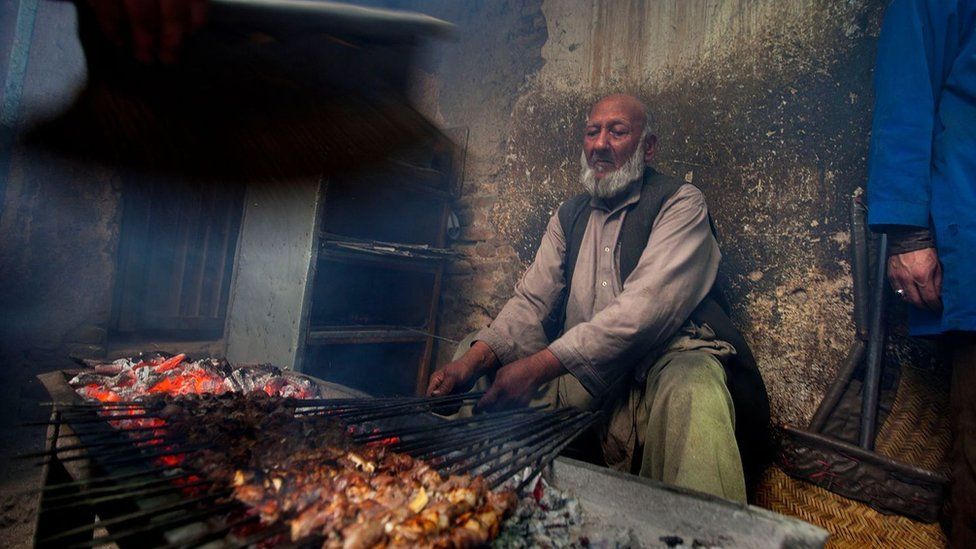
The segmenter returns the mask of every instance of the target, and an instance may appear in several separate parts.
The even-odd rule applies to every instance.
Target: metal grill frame
[[[213,494],[212,498],[186,496],[171,480],[191,473],[178,467],[171,470],[179,477],[167,477],[165,469],[151,465],[150,458],[205,449],[181,445],[169,435],[156,435],[160,427],[139,427],[125,433],[113,427],[99,414],[107,409],[141,409],[143,404],[86,403],[66,381],[78,370],[48,373],[39,377],[51,395],[55,405],[48,426],[48,444],[45,452],[32,457],[43,457],[45,469],[34,546],[92,547],[93,520],[96,512],[104,525],[111,526],[109,535],[96,538],[95,542],[117,542],[124,546],[173,546],[225,538],[234,525],[258,519],[240,502],[220,503],[201,501],[229,496],[231,491],[205,479],[196,483]],[[596,421],[600,414],[572,409],[540,414],[538,409],[525,409],[447,421],[428,413],[435,408],[476,400],[480,393],[425,399],[376,399],[368,398],[291,400],[297,414],[327,414],[358,430],[352,439],[361,444],[396,436],[389,449],[425,459],[444,474],[482,475],[494,490],[527,469],[538,471],[553,460],[572,439]],[[146,431],[149,440],[164,437],[166,445],[177,444],[177,450],[140,449],[130,438],[134,431]],[[155,418],[150,409],[134,415],[123,415],[120,419]],[[519,475],[516,490],[523,488],[535,475]],[[127,525],[111,532],[120,523],[131,523],[138,518],[145,526]],[[227,515],[240,510],[240,520],[227,519]],[[280,525],[262,531],[273,535]],[[251,543],[234,538],[232,544]]]

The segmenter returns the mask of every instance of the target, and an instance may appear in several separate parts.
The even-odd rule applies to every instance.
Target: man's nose
[[[593,145],[595,149],[600,150],[608,150],[610,142],[609,139],[609,132],[605,131],[601,131],[597,136],[595,140]]]

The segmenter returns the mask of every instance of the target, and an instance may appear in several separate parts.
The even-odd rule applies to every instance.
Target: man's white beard
[[[617,169],[604,175],[598,182],[595,177],[595,171],[588,164],[585,151],[581,152],[581,170],[580,179],[583,186],[591,196],[605,199],[614,197],[621,193],[631,182],[641,177],[645,167],[642,151],[639,146],[624,165]]]

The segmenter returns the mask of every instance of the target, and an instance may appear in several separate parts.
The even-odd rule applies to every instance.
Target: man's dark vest
[[[753,355],[748,345],[729,317],[729,306],[720,285],[717,281],[707,295],[688,318],[699,325],[706,324],[715,332],[717,338],[730,343],[737,351],[725,365],[728,388],[734,404],[735,414],[735,433],[745,470],[748,486],[753,486],[767,463],[770,452],[769,424],[770,420],[768,395]],[[648,168],[645,172],[639,201],[631,207],[624,218],[617,244],[621,286],[634,269],[645,249],[655,220],[662,206],[684,183],[677,179]],[[561,204],[558,213],[559,221],[566,239],[566,250],[563,266],[566,288],[546,327],[551,342],[562,333],[565,321],[565,308],[578,256],[591,210],[589,194],[581,194]]]

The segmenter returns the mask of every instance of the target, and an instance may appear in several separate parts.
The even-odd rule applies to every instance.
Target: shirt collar
[[[652,168],[646,168],[644,173],[641,177],[630,182],[621,195],[624,198],[614,201],[612,205],[608,204],[605,199],[593,196],[591,196],[590,201],[591,207],[600,209],[606,211],[611,214],[638,202],[640,198],[643,183],[648,174],[648,172]]]

